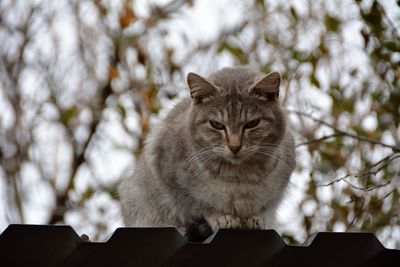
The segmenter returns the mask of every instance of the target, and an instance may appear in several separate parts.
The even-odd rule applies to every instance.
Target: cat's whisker
[[[271,158],[278,160],[281,160],[283,157],[281,155],[273,153],[270,153],[270,151],[264,151],[258,150],[260,151],[255,152],[255,154],[261,155]]]
[[[186,160],[189,160],[190,158],[202,153],[211,149],[213,148],[211,147],[206,147],[204,148],[203,148],[199,150],[194,152],[190,155],[188,156]]]
[[[289,148],[287,148],[278,144],[266,144],[268,145],[262,144],[264,145],[259,145],[260,148],[275,149],[279,148],[279,150],[289,153],[293,153],[293,151]]]
[[[273,154],[278,154],[276,149],[259,148],[258,148],[249,148],[248,151],[249,153],[253,153],[262,152],[267,153],[272,155]]]
[[[275,158],[271,157],[272,159],[276,160],[278,164],[285,166],[290,166],[291,163],[286,161],[281,158]],[[279,167],[278,172],[283,174],[284,173],[289,174],[291,173],[290,169],[286,168],[280,168]],[[265,158],[257,158],[260,160],[264,162],[265,165]]]
[[[262,146],[258,148],[254,148],[257,150],[272,152],[279,154],[286,153],[293,153],[293,151],[279,147]]]
[[[210,168],[212,164],[219,165],[219,157],[214,153],[203,154],[198,158],[198,164],[204,165],[203,166],[203,168],[208,169]],[[195,178],[196,179],[198,179],[203,174],[202,172],[198,172]]]
[[[199,159],[210,152],[213,148],[214,147],[207,147],[205,148],[204,148],[191,154],[183,163],[183,166],[187,167],[188,166],[194,161],[198,160]]]
[[[197,165],[199,164],[204,166],[202,167],[208,169],[212,164],[216,164],[216,166],[219,162],[219,158],[221,158],[215,153],[211,151],[207,151],[207,153],[205,152],[199,154],[195,157],[193,158],[191,162],[193,162]],[[189,165],[186,166],[186,168],[190,167],[190,162]]]
[[[283,159],[284,157],[281,155],[274,153],[269,153],[272,151],[258,150],[254,152],[253,153],[255,157],[259,156],[258,157],[262,155],[264,157],[261,159],[265,160],[265,157],[270,158],[275,160],[279,160],[279,161]]]

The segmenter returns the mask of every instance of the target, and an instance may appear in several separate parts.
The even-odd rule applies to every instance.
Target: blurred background
[[[279,210],[278,230],[289,244],[300,244],[317,231],[366,231],[375,233],[387,248],[400,248],[400,12],[399,1],[348,0],[344,1],[300,0],[292,1],[246,0],[153,0],[74,0],[0,0],[0,232],[12,223],[51,224],[69,224],[80,234],[88,234],[92,240],[103,241],[118,227],[123,225],[118,204],[117,183],[130,174],[143,147],[143,139],[151,128],[181,98],[187,96],[186,75],[190,71],[206,76],[224,66],[250,65],[264,72],[279,71],[283,77],[280,100],[287,109],[296,136],[298,165],[286,197]]]

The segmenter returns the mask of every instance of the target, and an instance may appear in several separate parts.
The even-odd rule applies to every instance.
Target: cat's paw
[[[242,226],[242,222],[240,218],[232,215],[212,215],[207,218],[207,220],[211,227],[213,231],[214,232],[215,232],[220,229],[234,229],[241,228]]]
[[[264,221],[262,217],[258,216],[252,216],[244,220],[243,223],[243,227],[246,229],[264,229]]]

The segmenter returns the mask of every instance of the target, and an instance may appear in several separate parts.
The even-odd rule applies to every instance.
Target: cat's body
[[[134,175],[121,183],[120,188],[123,218],[127,226],[175,226],[191,240],[202,240],[213,231],[222,228],[268,228],[273,226],[277,206],[282,198],[295,164],[293,139],[286,121],[286,116],[277,101],[280,77],[276,72],[268,76],[263,76],[246,68],[227,68],[213,74],[206,80],[195,74],[187,75],[192,98],[183,99],[151,133],[148,138],[143,152],[136,167]]]

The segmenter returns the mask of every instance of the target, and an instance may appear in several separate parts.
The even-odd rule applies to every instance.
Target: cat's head
[[[197,74],[189,73],[187,79],[192,100],[191,119],[191,132],[195,146],[199,150],[211,152],[214,156],[232,163],[239,163],[251,159],[256,159],[272,153],[280,143],[284,134],[286,126],[285,117],[278,101],[281,78],[280,73],[274,72],[267,75],[263,75],[246,68],[225,68],[213,74],[206,79]]]

